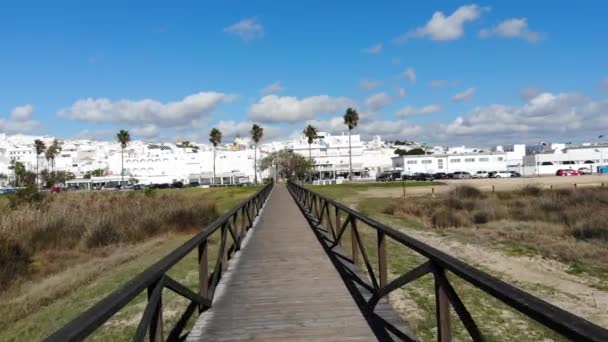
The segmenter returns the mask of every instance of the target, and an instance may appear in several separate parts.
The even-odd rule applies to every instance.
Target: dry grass
[[[415,217],[429,227],[461,232],[491,243],[504,243],[534,251],[542,255],[573,263],[583,262],[595,269],[608,272],[608,190],[601,188],[590,188],[575,190],[562,190],[550,191],[531,186],[513,192],[483,193],[472,187],[463,186],[455,189],[446,195],[435,198],[422,198],[394,203],[385,209],[384,213],[401,217]]]
[[[185,232],[204,226],[217,217],[217,210],[214,202],[203,193],[198,194],[174,192],[166,192],[145,196],[134,193],[67,193],[49,196],[31,201],[0,201],[0,289],[20,280],[44,276],[60,270],[72,256],[93,251],[101,251],[104,247],[127,243],[137,243],[153,236],[171,231]]]

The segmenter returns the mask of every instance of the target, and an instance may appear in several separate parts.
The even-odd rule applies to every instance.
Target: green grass
[[[308,188],[323,195],[339,200],[341,200],[347,197],[352,197],[364,191],[376,188],[382,189],[389,188],[400,188],[432,186],[442,185],[445,183],[437,182],[426,182],[407,181],[403,182],[386,182],[364,183],[349,183],[329,185],[304,185]]]
[[[193,235],[180,233],[163,235],[136,245],[126,245],[118,247],[109,255],[99,256],[91,256],[81,267],[75,266],[36,283],[31,282],[9,293],[4,293],[0,300],[0,341],[31,341],[40,340],[64,325],[101,299],[122,286],[126,282],[188,240]],[[145,291],[119,312],[89,338],[94,341],[129,341],[138,324],[146,302]],[[216,202],[219,213],[224,213],[255,192],[259,187],[163,190],[154,195],[161,195],[164,191],[205,192]],[[170,270],[169,276],[196,292],[198,284],[197,254],[195,250],[183,259]],[[163,315],[165,331],[169,332],[189,302],[169,290],[163,289]],[[214,266],[219,238],[219,230],[211,238],[209,248],[209,259],[210,269]],[[192,325],[196,316],[196,311],[190,322]]]

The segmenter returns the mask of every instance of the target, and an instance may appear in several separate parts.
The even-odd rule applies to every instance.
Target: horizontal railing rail
[[[248,230],[253,227],[254,220],[261,210],[273,187],[272,182],[210,224],[185,243],[126,283],[119,289],[109,295],[48,337],[46,341],[81,341],[91,334],[145,290],[148,296],[148,301],[132,341],[143,341],[148,332],[150,341],[161,341],[165,339],[162,314],[162,290],[166,288],[191,301],[182,317],[167,336],[167,340],[176,340],[182,332],[188,320],[196,308],[201,313],[212,307],[215,290],[232,257],[241,247],[241,243]],[[199,288],[197,293],[168,276],[166,272],[196,248],[198,248]],[[211,273],[209,272],[208,243],[210,237],[219,230],[221,236],[218,248],[216,261]]]
[[[494,277],[445,253],[384,224],[370,218],[338,202],[293,182],[288,182],[288,188],[298,204],[314,226],[320,231],[330,250],[342,245],[349,227],[352,263],[361,265],[360,256],[372,286],[364,286],[370,293],[364,309],[372,312],[380,300],[390,293],[427,274],[432,274],[434,279],[436,304],[437,336],[439,341],[450,341],[452,336],[450,311],[452,307],[473,341],[485,341],[484,336],[467,308],[458,295],[447,275],[449,271],[470,284],[566,338],[577,341],[608,341],[608,330],[594,324]],[[387,240],[389,238],[407,248],[429,259],[417,267],[389,282],[388,272]],[[375,230],[377,234],[375,247],[377,266],[375,270],[370,260],[370,256],[359,232],[360,228],[358,223],[363,223]],[[411,340],[406,334],[395,334],[405,340]]]

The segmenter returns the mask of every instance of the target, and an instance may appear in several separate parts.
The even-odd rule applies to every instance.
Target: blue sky
[[[35,2],[18,1],[0,3],[0,132],[111,139],[117,129],[128,128],[136,138],[151,140],[174,140],[178,137],[206,142],[209,129],[217,125],[228,138],[248,131],[252,122],[262,122],[269,140],[288,137],[310,123],[337,134],[345,129],[339,117],[349,105],[357,108],[361,115],[360,133],[365,136],[379,134],[388,139],[415,139],[432,143],[455,144],[534,142],[541,140],[588,140],[608,132],[608,46],[602,41],[608,32],[606,1],[587,1],[579,4],[563,1],[510,1],[475,3],[451,1],[378,1],[374,2],[328,1],[279,2],[275,1],[184,1],[176,2],[76,1]]]

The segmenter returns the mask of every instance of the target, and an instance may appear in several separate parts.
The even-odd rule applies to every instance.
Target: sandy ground
[[[449,180],[445,180],[446,185],[435,186],[431,187],[408,187],[405,189],[406,195],[430,195],[433,191],[438,194],[448,192],[457,185],[470,185],[478,188],[484,191],[492,191],[492,186],[497,191],[516,190],[529,185],[536,185],[547,188],[559,189],[574,188],[575,183],[577,187],[591,187],[604,185],[608,188],[608,174],[602,175],[573,176],[567,177],[549,176],[545,177],[485,179]],[[404,192],[403,188],[395,187],[393,188],[371,188],[360,193],[367,197],[402,197]]]
[[[560,262],[539,257],[511,256],[493,249],[457,241],[448,237],[440,236],[432,232],[426,232],[403,228],[399,228],[409,235],[462,260],[488,271],[493,274],[500,275],[500,278],[568,311],[585,318],[603,327],[608,327],[608,292],[590,286],[591,280],[587,278],[566,273],[567,266]],[[552,288],[554,291],[543,290],[539,286]]]

